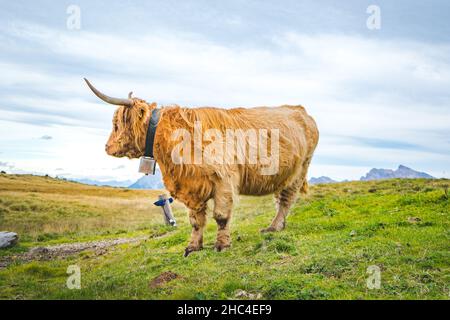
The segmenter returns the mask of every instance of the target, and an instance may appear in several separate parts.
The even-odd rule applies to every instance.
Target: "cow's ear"
[[[143,119],[146,113],[146,111],[143,107],[141,110],[140,108],[139,115],[139,119]]]

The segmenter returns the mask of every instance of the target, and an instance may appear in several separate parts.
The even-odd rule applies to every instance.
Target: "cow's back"
[[[302,174],[305,162],[312,157],[318,138],[318,131],[315,123],[302,106],[286,106],[277,107],[265,107],[224,109],[207,107],[190,109],[177,107],[166,109],[162,115],[155,139],[156,153],[163,174],[166,187],[175,193],[184,188],[186,192],[207,198],[212,196],[216,180],[227,176],[232,177],[238,192],[242,194],[255,195],[269,194],[280,190]],[[262,174],[262,169],[267,165],[245,163],[241,164],[234,163],[208,164],[203,161],[201,164],[175,165],[170,159],[170,152],[177,142],[169,141],[174,130],[182,128],[190,131],[193,137],[195,122],[201,122],[203,132],[208,129],[215,129],[221,131],[226,137],[226,130],[239,130],[248,131],[249,129],[270,131],[279,130],[279,163],[278,170],[272,174]],[[186,190],[195,188],[199,190]]]

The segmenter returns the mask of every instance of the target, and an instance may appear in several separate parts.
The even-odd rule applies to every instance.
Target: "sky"
[[[372,168],[395,168],[400,164],[440,177],[450,177],[450,14],[449,1],[309,1],[292,0],[268,1],[169,1],[0,1],[0,169],[12,173],[36,173],[71,178],[87,178],[99,180],[134,180],[142,176],[138,172],[138,160],[120,159],[107,156],[103,149],[110,132],[114,107],[99,100],[90,92],[83,81],[84,76],[106,94],[124,97],[132,90],[135,96],[163,105],[175,103],[186,107],[213,106],[224,108],[302,104],[316,120],[320,133],[320,140],[308,176],[328,176],[336,180],[358,179]],[[373,11],[366,12],[371,4],[379,7],[379,28],[368,28],[366,20],[373,21]]]

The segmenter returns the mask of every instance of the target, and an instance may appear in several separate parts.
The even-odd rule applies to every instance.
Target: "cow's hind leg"
[[[215,245],[215,249],[218,251],[222,251],[222,250],[231,246],[230,224],[233,204],[233,194],[230,188],[223,187],[219,187],[216,192],[214,199],[214,206],[213,215],[218,225],[217,238]]]
[[[261,232],[272,232],[279,231],[284,229],[286,224],[286,218],[289,212],[291,206],[297,198],[298,191],[300,187],[299,183],[297,182],[288,187],[284,189],[279,193],[275,195],[276,209],[277,213],[271,224],[268,228],[262,229]],[[303,181],[300,182],[303,183]]]
[[[279,231],[285,228],[286,222],[286,218],[289,212],[290,207],[295,201],[298,195],[298,191],[303,194],[306,194],[308,190],[307,174],[310,162],[311,162],[311,155],[303,162],[302,169],[300,176],[296,179],[294,183],[284,189],[279,193],[275,195],[276,207],[277,213],[271,224],[268,228],[262,229],[261,232],[270,232]]]
[[[184,256],[186,257],[192,252],[201,250],[203,247],[203,232],[206,222],[206,204],[196,209],[189,209],[189,218],[192,228],[191,238],[189,243],[185,250]]]

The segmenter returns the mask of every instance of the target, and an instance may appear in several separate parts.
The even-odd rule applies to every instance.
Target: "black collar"
[[[153,150],[154,142],[155,135],[157,126],[160,116],[160,109],[155,108],[152,111],[151,117],[149,121],[146,138],[144,157],[147,157],[154,158]]]

